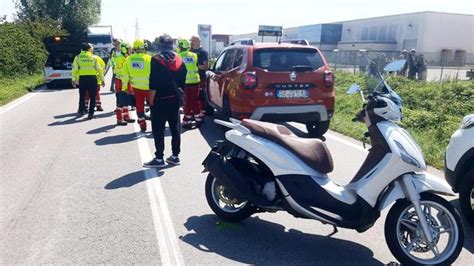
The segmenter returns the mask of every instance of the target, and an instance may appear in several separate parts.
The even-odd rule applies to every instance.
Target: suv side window
[[[223,62],[220,69],[217,70],[221,71],[226,71],[231,69],[232,67],[233,60],[234,56],[236,50],[234,49],[230,49],[229,51],[228,49],[223,60]]]
[[[216,62],[215,65],[215,71],[222,71],[223,63],[225,57],[227,53],[227,51],[224,51],[219,57]]]
[[[233,68],[235,68],[239,67],[242,63],[244,55],[242,50],[241,49],[237,49],[236,52],[234,61],[232,69]]]

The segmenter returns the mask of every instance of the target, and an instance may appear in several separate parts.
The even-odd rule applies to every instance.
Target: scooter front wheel
[[[238,222],[251,216],[256,211],[255,207],[251,205],[248,201],[239,200],[234,197],[228,192],[223,184],[213,176],[209,174],[206,180],[205,188],[206,198],[208,203],[210,207],[217,216],[223,220],[231,222]]]
[[[397,260],[398,260],[404,265],[451,265],[459,255],[462,249],[464,237],[462,225],[459,215],[450,203],[438,196],[431,194],[422,194],[420,201],[421,208],[425,217],[418,217],[412,203],[404,199],[397,201],[390,210],[387,216],[385,226],[385,236],[388,247]],[[426,219],[432,239],[431,243],[426,238],[419,219]]]

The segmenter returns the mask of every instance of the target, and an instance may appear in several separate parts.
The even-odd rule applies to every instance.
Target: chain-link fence
[[[443,50],[440,54],[430,53],[416,52],[416,58],[428,58],[428,60],[423,60],[426,67],[426,81],[436,81],[441,82],[447,80],[472,80],[474,68],[474,65],[466,64],[466,54],[459,51]],[[390,62],[403,58],[403,56],[398,52],[389,52],[367,51],[363,50],[357,51],[341,51],[337,50],[321,50],[333,70],[341,70],[349,72],[357,73],[365,70],[369,60],[373,60],[377,65],[382,66]]]

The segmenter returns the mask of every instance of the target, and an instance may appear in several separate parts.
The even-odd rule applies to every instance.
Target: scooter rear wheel
[[[387,216],[385,224],[385,236],[388,247],[397,260],[398,260],[404,265],[451,265],[459,255],[463,245],[464,237],[462,225],[459,215],[450,203],[437,195],[425,193],[421,195],[420,204],[429,228],[433,241],[430,243],[425,239],[419,218],[414,209],[412,203],[404,199],[398,200],[391,208]]]
[[[221,183],[213,176],[209,174],[206,180],[205,188],[206,198],[208,203],[210,207],[216,215],[220,218],[225,221],[232,222],[238,222],[251,216],[257,209],[247,201],[239,200],[235,198],[227,191],[226,192],[225,186]]]

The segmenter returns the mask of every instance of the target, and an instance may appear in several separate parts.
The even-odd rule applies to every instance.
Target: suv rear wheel
[[[309,136],[314,137],[320,137],[322,136],[328,131],[329,127],[329,120],[326,121],[312,122],[310,122],[306,123],[306,126]]]

